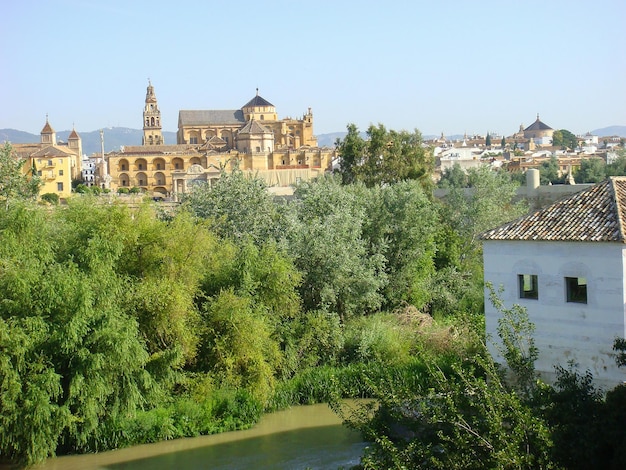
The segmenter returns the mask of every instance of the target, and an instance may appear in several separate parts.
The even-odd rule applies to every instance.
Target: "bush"
[[[54,193],[46,193],[41,195],[41,200],[49,203],[53,205],[58,205],[59,201],[59,197],[58,194]]]
[[[131,187],[129,191],[130,194],[138,194],[142,192],[142,189],[139,187]]]
[[[412,330],[400,325],[396,316],[388,314],[379,314],[369,317],[360,317],[347,322],[345,330],[345,343],[343,355],[344,362],[381,362],[386,364],[403,362],[409,359],[414,344]]]
[[[117,191],[118,194],[128,194],[129,192],[129,188],[125,187],[119,187]]]

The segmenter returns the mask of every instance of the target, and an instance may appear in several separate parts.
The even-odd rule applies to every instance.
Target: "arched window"
[[[151,119],[151,125],[154,126],[155,124],[155,119],[153,116]]]

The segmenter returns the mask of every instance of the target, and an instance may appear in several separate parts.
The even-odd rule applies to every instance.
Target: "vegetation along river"
[[[174,469],[178,470],[199,469],[326,469],[349,468],[358,463],[365,445],[359,434],[342,425],[341,420],[326,404],[299,406],[265,415],[253,429],[163,442],[95,454],[59,457],[50,459],[44,464],[33,468],[40,470],[147,470]]]

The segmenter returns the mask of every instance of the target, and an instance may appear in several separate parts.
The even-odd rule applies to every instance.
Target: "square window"
[[[59,170],[59,176],[63,176],[64,174],[64,170],[60,169],[62,170]]]
[[[582,277],[565,277],[566,291],[566,298],[567,302],[582,303],[587,304],[587,283],[586,278]]]
[[[520,298],[531,299],[538,299],[538,276],[531,274],[518,274],[519,296]]]

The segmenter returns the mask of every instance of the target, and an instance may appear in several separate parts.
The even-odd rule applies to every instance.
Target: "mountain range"
[[[122,146],[141,145],[143,130],[120,127],[103,128],[105,152],[116,151]],[[0,129],[0,142],[23,143],[36,143],[40,141],[40,135],[33,134],[15,129]],[[101,144],[100,129],[89,132],[78,132],[82,140],[83,153],[89,155],[101,152]],[[589,132],[600,137],[611,136],[626,137],[626,126],[610,126]],[[335,133],[317,134],[318,146],[333,147],[337,139],[341,140],[347,132],[333,132]],[[163,131],[163,136],[166,144],[174,144],[176,140],[176,132]],[[57,132],[57,141],[66,141],[71,131],[68,130]],[[447,136],[451,139],[463,139],[463,134]],[[430,139],[438,136],[424,135],[424,139]]]

